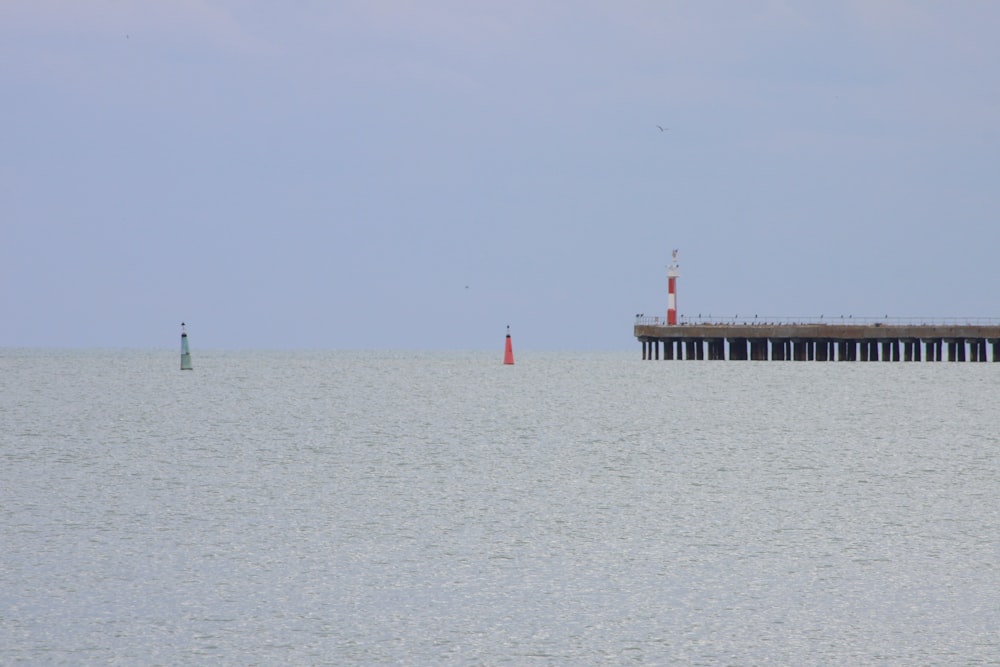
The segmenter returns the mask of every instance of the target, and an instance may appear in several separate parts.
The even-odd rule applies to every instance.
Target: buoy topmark
[[[513,365],[514,361],[512,349],[512,341],[510,333],[510,327],[508,324],[505,345],[504,365]]]
[[[181,345],[181,370],[192,370],[191,356],[189,351],[188,340],[184,322],[182,322]]]

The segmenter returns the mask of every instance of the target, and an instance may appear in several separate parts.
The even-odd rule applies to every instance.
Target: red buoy
[[[507,331],[505,347],[504,364],[507,365],[513,365],[514,361],[512,349],[512,341],[510,333],[510,328],[508,324]]]

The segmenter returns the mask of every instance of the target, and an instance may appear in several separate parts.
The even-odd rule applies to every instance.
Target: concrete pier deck
[[[683,320],[678,325],[667,325],[664,318],[636,316],[634,335],[642,343],[643,359],[655,360],[664,359],[839,361],[1000,361],[1000,320],[978,319],[944,321],[927,323],[875,318],[848,320],[777,321],[766,318],[718,321],[703,319]]]

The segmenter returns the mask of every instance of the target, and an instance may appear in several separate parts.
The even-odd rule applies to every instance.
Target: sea
[[[193,371],[180,371],[177,350],[0,350],[0,665],[999,665],[1000,642],[1000,363],[642,361],[639,346],[630,352],[516,352],[516,365],[502,365],[502,352],[317,351],[193,351]]]

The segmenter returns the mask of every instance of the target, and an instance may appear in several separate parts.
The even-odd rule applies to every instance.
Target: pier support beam
[[[919,362],[921,359],[921,342],[916,339],[907,339],[903,341],[904,349],[904,361],[909,362]]]

